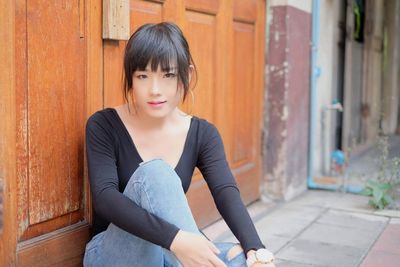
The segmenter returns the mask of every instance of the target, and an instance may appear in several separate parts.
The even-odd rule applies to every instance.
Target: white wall
[[[392,134],[396,131],[398,120],[398,109],[400,94],[400,81],[399,77],[400,69],[400,4],[398,0],[387,0],[385,10],[386,13],[385,18],[385,23],[387,27],[387,53],[384,57],[383,77],[383,99],[384,103],[382,108],[383,116],[382,127],[385,134]]]
[[[336,122],[335,111],[330,111],[326,113],[325,133],[323,136],[321,122],[322,112],[324,108],[332,104],[332,102],[337,96],[338,79],[339,77],[338,69],[339,45],[338,45],[340,34],[339,27],[339,23],[341,12],[344,12],[343,1],[333,0],[321,0],[320,13],[320,35],[317,59],[317,64],[321,69],[321,75],[317,80],[317,108],[317,115],[314,153],[315,157],[314,166],[314,172],[316,176],[324,175],[324,168],[329,171],[330,155],[334,148],[334,138]]]

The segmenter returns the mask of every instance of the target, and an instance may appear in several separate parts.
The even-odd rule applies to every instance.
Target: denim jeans
[[[141,207],[154,214],[175,225],[182,230],[194,233],[201,234],[195,222],[182,187],[181,180],[174,170],[164,161],[160,159],[155,159],[141,163],[131,177],[123,193]],[[183,267],[174,253],[160,246],[140,238],[123,230],[111,223],[106,230],[93,237],[91,241],[87,244],[84,259],[84,266],[90,267],[95,266],[108,266],[125,267],[129,266],[150,267]],[[229,260],[227,258],[228,251],[238,243],[220,242],[215,242],[215,244],[221,252],[218,256],[228,267],[246,267],[246,259],[244,253],[241,252],[233,258]]]

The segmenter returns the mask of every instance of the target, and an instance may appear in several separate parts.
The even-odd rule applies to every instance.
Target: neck
[[[167,125],[177,122],[179,111],[177,107],[176,109],[166,116],[164,117],[152,117],[138,110],[134,113],[131,113],[131,117],[135,117],[135,119],[130,121],[136,125],[140,125],[140,129],[147,131],[157,131],[165,129]]]

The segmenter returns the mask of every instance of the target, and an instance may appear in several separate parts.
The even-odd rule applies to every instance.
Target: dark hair
[[[124,60],[124,74],[123,78],[124,86],[124,97],[129,103],[128,94],[133,87],[133,73],[137,70],[144,70],[149,62],[151,62],[151,70],[155,72],[160,64],[162,71],[168,72],[173,65],[176,64],[178,81],[182,83],[184,92],[183,95],[183,102],[189,91],[189,67],[191,63],[195,67],[189,48],[188,43],[182,32],[176,24],[169,22],[164,22],[157,24],[145,24],[140,27],[133,33],[128,42],[125,49]],[[196,68],[194,68],[194,74],[196,74]]]

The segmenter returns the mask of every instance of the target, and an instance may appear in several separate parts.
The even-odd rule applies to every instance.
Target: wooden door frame
[[[14,1],[0,1],[0,23],[1,33],[0,37],[8,42],[0,42],[0,115],[2,119],[0,126],[0,179],[3,179],[4,184],[3,203],[3,228],[0,232],[0,265],[5,266],[15,265],[15,257],[16,239],[14,235],[17,229],[16,218],[16,188],[17,184],[16,179],[16,146],[11,144],[15,144],[16,138],[16,130],[15,101],[16,97],[15,88],[15,11],[15,5]]]

